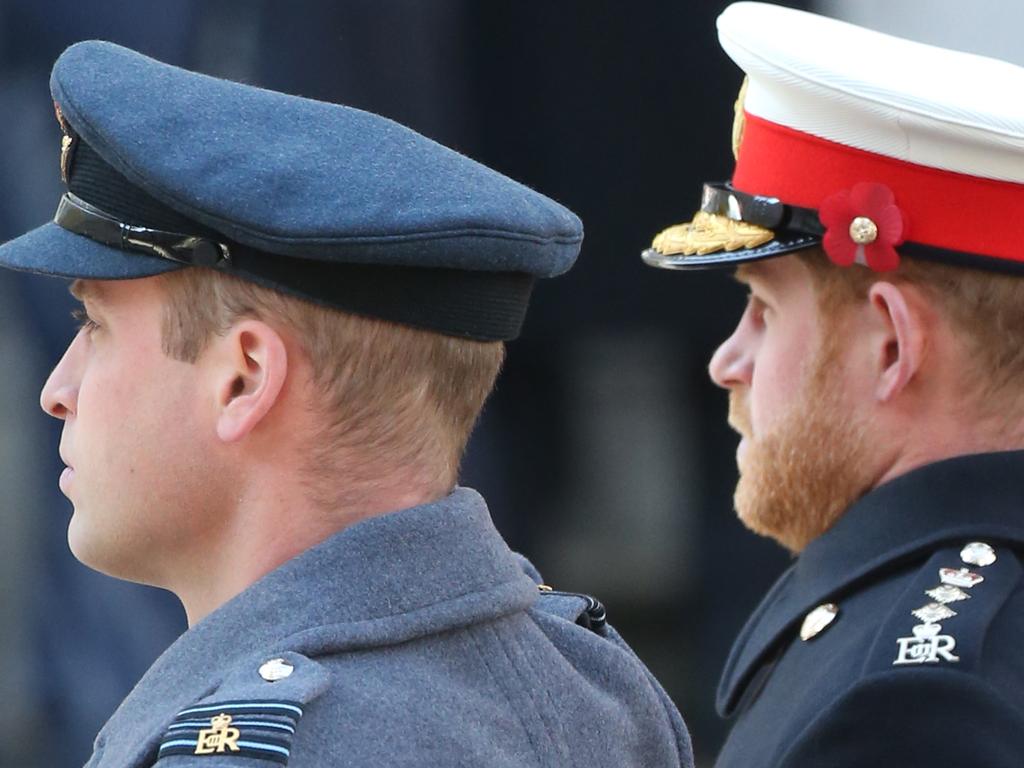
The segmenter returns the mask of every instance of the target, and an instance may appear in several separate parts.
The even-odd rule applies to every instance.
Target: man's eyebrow
[[[733,278],[739,283],[749,288],[755,280],[760,287],[770,290],[777,285],[778,275],[756,263],[745,263],[739,265],[733,273]]]
[[[90,281],[79,279],[75,279],[69,287],[69,291],[74,298],[83,303],[87,299],[94,301],[102,301],[102,288],[94,281]]]
[[[733,278],[742,285],[749,286],[752,280],[765,281],[764,269],[759,269],[757,264],[744,263],[739,265],[733,272]]]

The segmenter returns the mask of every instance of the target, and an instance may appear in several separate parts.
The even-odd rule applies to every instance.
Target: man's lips
[[[62,492],[64,492],[66,496],[67,494],[69,486],[74,476],[75,472],[74,468],[71,462],[65,455],[61,450],[59,454],[62,462],[65,464],[65,468],[62,472],[59,479],[59,486]]]
[[[67,495],[76,471],[71,467],[66,467],[62,472],[59,481],[59,489]]]
[[[729,404],[728,425],[741,437],[736,450],[736,458],[737,464],[742,465],[743,457],[748,447],[751,431],[750,419],[742,400],[738,394],[734,392],[730,394]]]
[[[731,393],[729,401],[729,408],[727,422],[731,428],[743,437],[751,434],[751,428],[749,415],[740,397],[735,393]]]
[[[747,448],[747,438],[741,436],[741,440],[739,442],[737,446],[736,453],[736,460],[738,464],[742,463],[743,456]]]

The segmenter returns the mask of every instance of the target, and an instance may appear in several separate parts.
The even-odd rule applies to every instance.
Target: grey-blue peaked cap
[[[0,266],[52,275],[88,279],[126,279],[153,275],[190,265],[211,267],[329,306],[459,336],[502,340],[518,335],[534,278],[555,276],[571,268],[582,242],[582,224],[571,211],[538,193],[391,120],[361,110],[275,92],[187,71],[108,42],[88,41],[72,45],[55,62],[50,87],[65,134],[66,151],[60,156],[69,188],[54,220],[0,247]]]

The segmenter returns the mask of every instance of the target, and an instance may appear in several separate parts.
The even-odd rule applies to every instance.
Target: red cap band
[[[825,198],[862,182],[878,182],[890,187],[905,218],[904,241],[1024,263],[1024,185],[967,175],[906,162],[825,140],[748,114],[732,183],[735,188],[750,194],[774,197],[789,205],[818,209]]]

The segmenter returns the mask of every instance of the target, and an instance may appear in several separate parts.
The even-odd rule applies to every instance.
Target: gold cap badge
[[[704,255],[723,250],[729,252],[744,248],[751,248],[767,243],[775,237],[772,231],[756,225],[701,211],[696,214],[690,223],[672,226],[658,234],[654,239],[652,246],[655,250],[664,255],[682,254],[687,255]]]
[[[54,106],[56,117],[63,133],[61,141],[61,146],[60,165],[62,181],[67,184],[69,179],[70,169],[76,137],[73,131],[63,115],[59,106],[55,101]]]
[[[748,88],[749,78],[745,77],[742,84],[734,106],[734,119],[732,131],[732,148],[734,159],[738,160],[740,146],[742,142],[745,126],[745,100]]]

